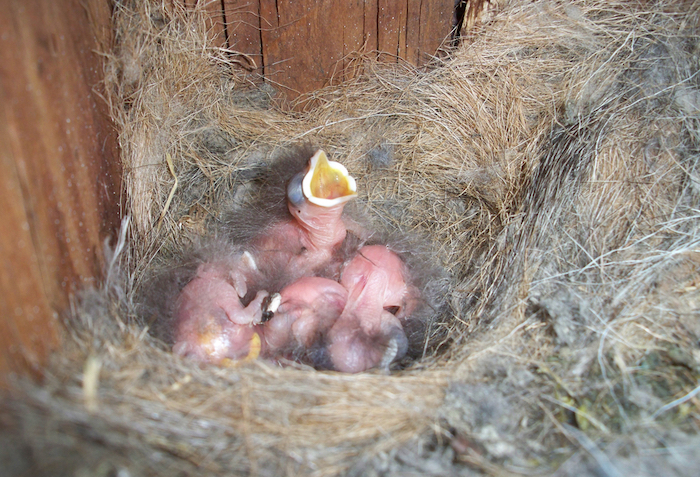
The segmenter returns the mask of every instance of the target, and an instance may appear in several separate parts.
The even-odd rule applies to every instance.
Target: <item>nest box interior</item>
[[[350,1],[0,0],[0,206],[3,221],[0,236],[0,470],[16,475],[695,475],[698,467],[700,368],[700,13],[698,2],[602,0],[522,1]],[[441,273],[427,282],[431,329],[414,358],[390,368],[351,374],[315,369],[303,363],[250,359],[224,366],[202,366],[180,356],[154,332],[139,296],[162,270],[175,270],[187,247],[226,229],[226,211],[247,203],[262,175],[288,150],[310,142],[344,164],[357,181],[356,207],[377,230],[405,238],[405,256],[420,256]]]

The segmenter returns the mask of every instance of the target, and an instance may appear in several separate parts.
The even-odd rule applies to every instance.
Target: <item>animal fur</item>
[[[700,96],[699,9],[696,2],[524,1],[499,2],[487,21],[472,28],[454,51],[425,71],[382,66],[367,58],[354,81],[313,94],[315,108],[292,114],[273,108],[271,99],[228,68],[226,55],[206,48],[202,17],[168,12],[155,3],[117,3],[117,42],[107,73],[114,118],[119,128],[133,220],[129,250],[122,254],[123,278],[102,291],[87,293],[68,322],[66,344],[46,370],[43,386],[21,381],[2,403],[1,419],[13,445],[13,469],[39,474],[102,468],[106,473],[219,475],[229,473],[272,475],[510,475],[514,474],[693,475],[698,466],[699,301]],[[447,275],[425,284],[448,302],[447,313],[432,321],[433,346],[394,375],[341,376],[296,365],[282,368],[255,361],[233,369],[201,368],[178,358],[145,331],[131,302],[155,264],[176,256],[252,189],[251,180],[283,150],[302,141],[313,141],[344,162],[363,187],[357,203],[375,229],[428,238],[428,255]],[[159,228],[158,221],[174,181],[164,161],[171,155],[180,185]],[[86,395],[83,378],[88,363],[101,363],[96,389]]]

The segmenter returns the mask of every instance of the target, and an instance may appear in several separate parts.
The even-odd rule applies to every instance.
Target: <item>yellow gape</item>
[[[247,355],[239,359],[224,358],[219,364],[225,367],[235,367],[248,362],[256,360],[260,356],[261,350],[261,340],[260,335],[256,332],[254,332],[250,340],[249,345],[249,351]]]
[[[321,152],[318,156],[311,179],[310,186],[311,191],[314,197],[324,199],[334,199],[346,196],[354,193],[347,178],[347,172],[341,170],[335,167],[329,162],[325,153]]]
[[[260,354],[261,350],[261,339],[258,333],[256,331],[251,338],[249,351],[245,359],[247,361],[254,360],[258,358]]]
[[[313,204],[325,207],[331,207],[342,204],[356,197],[357,188],[355,179],[351,176],[343,165],[334,161],[329,161],[324,151],[319,150],[310,158],[309,168],[302,181],[302,191],[306,199]]]

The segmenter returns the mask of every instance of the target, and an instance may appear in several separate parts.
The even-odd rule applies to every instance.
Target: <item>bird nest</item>
[[[116,40],[105,67],[107,97],[119,133],[130,220],[124,222],[120,240],[110,248],[105,287],[81,294],[66,321],[65,345],[48,364],[42,386],[23,381],[1,415],[18,436],[8,445],[17,469],[32,473],[63,471],[76,475],[442,475],[562,473],[617,475],[690,474],[697,466],[699,412],[700,192],[700,9],[695,2],[512,2],[502,4],[462,38],[460,45],[424,69],[378,63],[368,56],[353,59],[354,79],[305,96],[292,108],[282,108],[271,89],[235,67],[236,53],[209,46],[203,12],[163,8],[159,2],[118,2],[115,8]],[[172,354],[169,347],[149,333],[151,323],[139,313],[137,298],[157,270],[172,264],[203,237],[218,233],[229,209],[244,203],[252,180],[288,150],[304,142],[320,146],[349,169],[360,187],[355,209],[376,228],[408,239],[404,242],[444,272],[426,292],[437,304],[421,353],[390,374],[373,371],[350,375],[253,359],[231,367],[203,366]]]

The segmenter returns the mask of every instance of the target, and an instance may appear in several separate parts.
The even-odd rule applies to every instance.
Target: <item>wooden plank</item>
[[[3,232],[0,236],[0,260],[4,263],[0,280],[0,295],[6,307],[0,316],[0,336],[4,336],[0,353],[0,372],[16,369],[39,373],[47,353],[58,344],[57,314],[67,307],[70,295],[83,285],[96,282],[103,267],[102,240],[114,233],[119,221],[121,186],[115,132],[106,115],[106,106],[93,89],[100,82],[101,70],[96,34],[103,35],[109,23],[110,9],[108,0],[93,0],[88,6],[77,0],[58,2],[47,0],[0,0],[0,158],[4,173],[0,186],[1,207],[3,211]]]
[[[428,19],[422,16],[423,0],[407,0],[406,36],[406,52],[404,57],[410,64],[419,65],[421,32],[424,30],[423,26],[427,23]]]
[[[379,46],[378,41],[378,21],[377,23],[378,15],[378,0],[367,0],[364,2],[363,15],[364,47],[365,51],[369,52],[378,50]]]
[[[242,66],[254,73],[261,75],[263,74],[262,38],[261,33],[260,5],[257,0],[224,0],[223,4],[227,35],[227,42],[230,49],[242,54],[243,58],[239,59]],[[246,59],[251,59],[252,63]]]
[[[315,2],[300,2],[292,0],[261,0],[260,4],[263,56],[265,80],[281,88],[288,98],[292,99],[303,93],[319,89],[326,85],[342,64],[346,49],[344,45],[343,28],[344,19],[339,14],[347,14],[352,5],[359,6],[359,3],[346,4],[344,9],[339,2],[331,0]]]
[[[449,41],[453,26],[454,18],[454,0],[432,0],[430,1],[421,1],[419,15],[420,19],[418,27],[419,31],[415,60],[408,60],[416,65],[420,66],[428,62],[444,44],[447,41]],[[412,42],[415,40],[406,40]]]
[[[363,43],[362,48],[364,52],[376,52],[379,47],[379,44],[377,38],[377,30],[378,0],[366,0],[363,2],[362,17]]]
[[[184,0],[184,5],[191,10],[198,6],[207,13],[206,22],[207,29],[212,40],[212,45],[218,47],[227,48],[227,38],[225,26],[224,5],[222,0]]]
[[[362,50],[365,42],[364,19],[364,9],[365,5],[363,0],[348,0],[338,5],[337,17],[344,19],[342,25],[343,63],[338,65],[341,67],[342,76],[333,73],[338,78],[342,80],[348,80],[354,75],[350,68],[354,55]]]
[[[261,66],[263,74],[268,81],[286,82],[288,78],[279,78],[279,73],[285,71],[279,65],[271,63],[287,52],[280,44],[280,40],[281,34],[279,30],[279,24],[280,24],[276,0],[258,0],[259,6],[259,15],[261,34],[261,51],[262,59]],[[273,70],[276,74],[277,78],[273,79]]]
[[[430,60],[452,29],[454,4],[453,0],[259,0],[221,0],[228,47],[241,53],[240,64],[248,67],[253,63],[255,72],[280,89],[289,100],[305,93],[319,89],[335,80],[347,80],[353,76],[352,58],[361,52],[379,52],[380,61],[395,62],[402,59],[419,66]],[[208,0],[207,8],[214,16],[220,13],[209,4],[218,0]],[[205,0],[180,0],[191,6]],[[220,19],[210,20],[216,24]]]
[[[388,54],[380,57],[385,61],[394,62],[399,58],[406,58],[406,33],[407,1],[385,0],[378,0],[377,25],[377,31],[378,51]]]
[[[207,26],[213,39],[214,45],[223,48],[228,48],[226,29],[225,25],[224,6],[222,0],[200,0],[200,2],[204,1],[204,7],[209,15],[209,20]]]
[[[3,172],[0,176],[0,208],[3,212],[3,232],[0,236],[0,289],[2,293],[2,314],[0,318],[0,363],[0,376],[4,376],[13,369],[23,368],[38,375],[49,348],[57,343],[57,330],[53,323],[53,311],[43,286],[41,265],[37,257],[29,224],[32,211],[24,208],[26,191],[22,190],[22,183],[19,176],[18,165],[9,149],[3,147],[0,151],[0,166]],[[0,144],[11,144],[8,128],[2,127],[0,131]],[[45,337],[38,345],[31,341],[40,335]],[[6,119],[6,111],[0,111],[0,118]],[[0,83],[0,97],[6,96]],[[47,319],[51,320],[51,325],[46,326]]]

